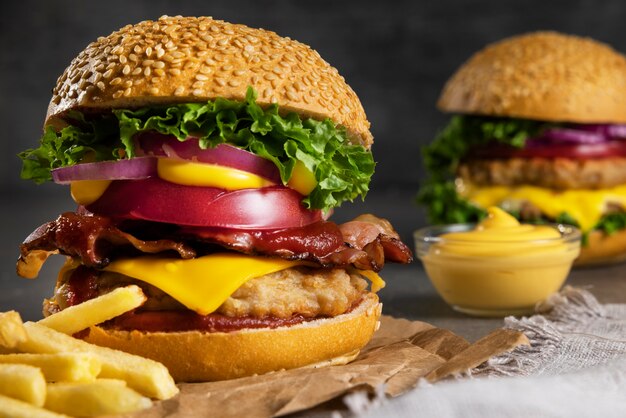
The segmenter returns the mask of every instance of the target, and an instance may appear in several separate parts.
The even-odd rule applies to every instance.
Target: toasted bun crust
[[[438,101],[438,106],[441,110],[449,112],[581,123],[626,122],[626,59],[607,45],[590,39],[550,32],[536,32],[506,39],[488,46],[476,53],[458,69],[446,84]]]
[[[626,260],[626,230],[621,230],[613,234],[608,235],[599,231],[594,231],[589,234],[588,242],[586,246],[581,247],[581,252],[575,263],[576,266],[587,266],[614,263],[620,262]]]
[[[354,141],[369,146],[374,141],[369,130],[370,126],[358,97],[336,70],[308,46],[272,32],[229,23],[206,17],[163,17],[155,21],[145,21],[125,27],[92,43],[74,59],[58,80],[47,113],[46,124],[53,124],[55,117],[70,109],[134,108],[166,103],[201,102],[221,97],[237,100],[243,100],[249,85],[258,92],[258,102],[262,105],[277,103],[284,112],[294,111],[305,117],[320,119],[328,118],[345,127]]]
[[[229,333],[211,333],[195,331],[172,333],[150,333],[135,331],[114,331],[92,326],[85,340],[92,343],[117,349],[159,361],[167,367],[175,380],[191,382],[221,380],[307,366],[318,366],[347,363],[353,359],[361,348],[367,344],[377,328],[382,306],[375,294],[369,293],[357,308],[350,313],[327,319],[321,319],[293,326],[268,329],[245,330]]]

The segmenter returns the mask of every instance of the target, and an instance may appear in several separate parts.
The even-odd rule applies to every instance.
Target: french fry
[[[0,396],[0,418],[69,418],[68,416],[59,414],[30,404],[22,401],[1,395]]]
[[[67,352],[92,354],[99,359],[102,365],[102,370],[99,377],[125,380],[129,387],[148,397],[159,399],[167,399],[177,394],[178,390],[166,367],[160,363],[142,357],[103,347],[96,346],[56,331],[37,323],[29,322],[24,324],[28,337],[27,341],[19,343],[17,347],[20,351],[30,353],[54,353]]]
[[[19,313],[12,311],[0,313],[0,346],[11,348],[15,347],[18,343],[26,340],[27,336]]]
[[[39,407],[43,406],[46,396],[46,383],[41,370],[33,366],[18,364],[0,364],[0,394],[20,400],[34,405]]]
[[[94,381],[101,370],[101,363],[94,355],[87,353],[69,353],[47,354],[12,354],[0,355],[0,364],[25,364],[40,368],[47,382],[68,381],[72,382],[89,381]]]
[[[81,416],[92,416],[133,412],[151,407],[152,403],[150,399],[142,396],[133,390],[127,387],[124,381],[108,379],[104,379],[86,383],[56,383],[48,385],[48,394],[45,404],[46,408],[56,412]]]
[[[116,289],[111,292],[77,305],[71,306],[44,319],[39,321],[38,323],[68,335],[72,335],[91,326],[99,324],[122,314],[140,306],[145,302],[146,298],[139,286],[132,285],[125,287]]]

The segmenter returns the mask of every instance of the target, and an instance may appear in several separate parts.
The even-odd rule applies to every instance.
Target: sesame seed
[[[144,70],[144,75],[147,77],[151,75],[151,67],[146,67]]]
[[[197,74],[195,77],[196,80],[203,81],[207,81],[208,79],[209,78],[205,75],[201,74]]]
[[[131,70],[131,69],[129,65],[125,65],[122,70],[122,72],[125,76],[126,75],[130,74]]]
[[[104,82],[100,81],[96,83],[96,86],[102,91],[106,90],[105,89],[105,85]]]
[[[242,83],[239,81],[233,79],[228,81],[228,85],[232,87],[236,87],[240,85]]]
[[[154,95],[158,94],[159,90],[158,88],[154,87],[153,87],[149,89],[150,94]]]
[[[233,73],[235,76],[241,76],[245,74],[246,72],[246,70],[240,69],[236,70],[234,70]]]
[[[165,50],[161,48],[157,48],[156,50],[156,54],[157,58],[161,58],[165,54]]]
[[[114,85],[113,86],[120,84],[122,81],[123,80],[119,77],[118,77],[114,78],[114,79],[110,81],[110,85]]]
[[[123,93],[124,96],[126,97],[130,96],[131,92],[131,88],[130,87],[126,89]]]
[[[123,82],[123,86],[124,88],[128,88],[132,86],[132,82],[131,80],[127,80]]]
[[[215,83],[222,87],[226,85],[226,83],[224,79],[220,78],[216,78],[215,81]]]
[[[194,88],[195,89],[204,87],[204,84],[206,84],[202,81],[197,81],[192,84],[192,88]]]
[[[295,93],[291,91],[287,91],[286,94],[287,97],[292,101],[300,101],[300,97]]]
[[[268,73],[264,75],[264,79],[269,81],[277,79],[275,75],[271,73]]]
[[[141,54],[142,50],[140,46],[139,45],[135,45],[133,49],[133,51],[137,54]]]
[[[142,73],[142,68],[140,67],[136,67],[132,72],[131,74],[134,75],[138,75]]]
[[[145,60],[142,62],[142,66],[150,66],[155,62],[152,60]]]
[[[203,94],[204,93],[202,89],[196,89],[192,91],[192,94],[195,96],[202,96]]]
[[[108,70],[104,72],[103,76],[105,79],[109,79],[112,75],[113,73],[113,69],[108,69]]]
[[[148,46],[145,51],[146,56],[150,57],[150,56],[152,53],[153,52],[152,47]]]
[[[165,75],[165,71],[163,69],[159,68],[158,68],[153,71],[157,76],[161,77]]]
[[[129,53],[128,59],[133,62],[137,62],[138,60],[138,59],[137,55],[131,53],[130,55]]]
[[[174,95],[179,96],[183,94],[184,92],[184,88],[183,86],[178,86],[174,92]]]
[[[180,69],[179,69],[174,68],[169,70],[169,73],[175,76],[179,76],[181,73]]]

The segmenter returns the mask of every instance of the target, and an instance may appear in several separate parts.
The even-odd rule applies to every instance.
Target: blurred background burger
[[[553,222],[576,225],[583,231],[583,248],[578,264],[589,264],[626,259],[626,58],[607,45],[591,39],[551,32],[535,32],[506,39],[485,47],[461,66],[445,85],[438,102],[439,110],[455,114],[433,142],[422,150],[429,178],[422,186],[418,200],[427,207],[432,223],[475,222],[484,217],[488,206],[500,206],[523,221],[534,223]]]

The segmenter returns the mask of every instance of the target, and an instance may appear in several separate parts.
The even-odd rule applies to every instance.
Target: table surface
[[[51,295],[57,272],[62,262],[62,257],[54,257],[45,265],[39,278],[35,280],[22,279],[16,276],[14,268],[20,242],[40,224],[55,218],[60,212],[73,209],[73,204],[65,192],[57,190],[52,193],[47,192],[37,197],[32,194],[3,195],[0,216],[2,227],[0,262],[0,311],[14,309],[21,313],[24,319],[35,320],[41,317],[41,300]],[[388,315],[423,321],[452,331],[471,341],[476,340],[502,325],[502,318],[476,318],[457,313],[444,303],[430,283],[419,260],[409,265],[387,264],[381,273],[388,285],[379,294],[383,304],[383,312]],[[367,202],[344,206],[333,215],[333,219],[340,223],[364,211],[368,211],[391,220],[406,243],[412,246],[411,234],[420,224],[418,209],[412,204],[411,193],[394,190],[390,190],[368,196]],[[588,287],[603,303],[626,303],[626,263],[601,267],[574,269],[567,280],[568,285]]]

